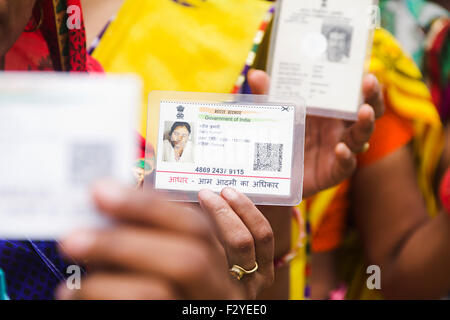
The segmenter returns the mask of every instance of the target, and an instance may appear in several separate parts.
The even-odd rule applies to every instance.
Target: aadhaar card
[[[362,92],[362,78],[367,71],[371,51],[373,31],[377,24],[379,13],[376,0],[279,0],[277,4],[277,10],[271,42],[269,60],[269,72],[271,76],[270,95],[289,97],[292,101],[302,96],[307,106],[307,114],[337,118],[356,119],[358,110],[363,101]]]
[[[137,155],[134,127],[137,123],[136,110],[140,100],[140,83],[133,77],[92,76],[72,74],[68,75],[43,73],[12,73],[1,73],[0,78],[0,149],[2,153],[0,160],[0,238],[9,239],[38,239],[47,240],[56,239],[74,229],[103,226],[106,222],[95,209],[91,198],[90,186],[99,179],[112,179],[125,183],[132,182],[132,167]]]
[[[267,102],[263,103],[254,103],[235,101],[231,103],[221,102],[194,101],[187,99],[160,99],[158,142],[156,157],[156,169],[154,179],[154,189],[172,191],[172,195],[180,192],[185,195],[177,200],[189,200],[196,201],[196,193],[205,188],[219,193],[224,187],[232,187],[246,194],[258,204],[297,204],[301,198],[301,191],[298,186],[302,178],[299,167],[303,168],[303,154],[299,154],[303,144],[303,135],[299,131],[298,125],[304,124],[304,111],[293,105]],[[185,197],[190,193],[191,197]]]

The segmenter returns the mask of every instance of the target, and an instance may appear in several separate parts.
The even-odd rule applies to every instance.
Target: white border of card
[[[305,124],[305,109],[301,99],[295,103],[288,103],[261,95],[199,93],[154,91],[149,94],[148,123],[152,123],[151,119],[158,119],[158,126],[147,126],[147,137],[157,137],[157,141],[147,140],[146,159],[151,162],[155,161],[156,167],[144,180],[144,187],[158,190],[168,194],[173,201],[198,202],[198,192],[203,189],[210,189],[217,193],[226,187],[231,187],[246,194],[255,204],[289,206],[296,205],[301,202],[303,179],[303,163]],[[175,158],[176,151],[180,144],[179,136],[184,136],[183,149]]]
[[[49,240],[56,239],[77,228],[90,228],[104,226],[108,222],[97,211],[91,198],[90,187],[96,180],[105,178],[132,185],[133,179],[132,169],[138,154],[135,129],[138,122],[137,113],[141,100],[141,83],[135,76],[121,76],[54,73],[0,73],[0,147],[2,151],[0,162],[0,238]]]
[[[375,0],[277,0],[276,15],[272,32],[268,64],[268,69],[271,76],[271,84],[270,95],[283,96],[293,100],[300,96],[305,100],[307,107],[307,114],[312,115],[352,120],[356,120],[358,111],[363,102],[362,89],[362,80],[368,69],[375,25],[373,19],[378,10],[373,11],[379,1]]]

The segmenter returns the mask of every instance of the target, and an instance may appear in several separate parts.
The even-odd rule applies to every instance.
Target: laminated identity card
[[[0,148],[3,152],[0,161],[0,239],[39,239],[48,240],[57,238],[76,228],[101,226],[105,223],[92,204],[90,185],[99,179],[110,178],[126,183],[132,181],[132,167],[137,154],[134,129],[137,123],[137,109],[140,99],[140,82],[133,77],[117,77],[74,74],[32,73],[0,73]]]
[[[376,0],[277,0],[277,11],[272,34],[269,58],[269,72],[271,76],[270,95],[287,97],[294,100],[301,97],[305,100],[308,115],[316,115],[337,118],[356,119],[358,110],[363,101],[362,90],[362,80],[368,69],[373,38],[373,32],[379,17],[379,11]]]
[[[156,137],[156,143],[148,144],[146,152],[147,157],[154,157],[156,161],[156,169],[144,181],[144,188],[152,188],[167,192],[173,200],[197,202],[197,193],[204,188],[219,193],[224,187],[230,187],[245,193],[255,204],[266,205],[296,205],[301,201],[303,172],[303,151],[305,124],[305,109],[300,99],[295,103],[280,102],[267,96],[200,93],[166,92],[153,91],[149,97],[149,124],[152,119],[158,119],[158,126],[148,126],[147,137]]]

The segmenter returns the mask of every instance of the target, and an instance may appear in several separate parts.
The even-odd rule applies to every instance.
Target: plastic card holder
[[[226,187],[231,187],[244,193],[257,205],[267,205],[291,206],[300,203],[302,198],[304,141],[305,129],[305,109],[303,101],[297,98],[296,103],[286,103],[271,97],[260,95],[246,95],[203,93],[171,92],[153,91],[149,96],[148,119],[159,119],[158,126],[148,127],[147,136],[158,137],[156,143],[147,142],[146,157],[148,161],[155,160],[156,169],[144,179],[144,188],[152,188],[167,192],[174,201],[196,202],[198,193],[201,189],[209,189],[217,193]]]
[[[301,97],[305,99],[308,115],[312,115],[352,120],[356,120],[358,111],[363,102],[362,81],[369,68],[374,29],[378,26],[380,13],[376,0],[311,0],[307,1],[289,0],[278,0],[275,19],[271,39],[268,67],[271,78],[271,86],[270,95],[287,97],[289,101]]]
[[[131,168],[135,162],[137,152],[135,128],[138,121],[137,112],[141,95],[141,81],[134,76],[122,76],[55,73],[22,72],[18,73],[0,73],[0,149],[3,153],[0,162],[0,239],[27,239],[50,240],[57,239],[76,229],[101,227],[109,223],[97,210],[92,202],[91,185],[101,179],[113,179],[122,183],[132,184]]]

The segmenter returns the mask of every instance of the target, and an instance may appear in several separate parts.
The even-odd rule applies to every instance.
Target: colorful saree
[[[437,111],[429,91],[423,80],[422,74],[412,59],[402,48],[392,35],[382,30],[377,30],[374,41],[374,47],[372,55],[371,70],[378,78],[384,87],[387,107],[402,121],[407,121],[412,129],[412,138],[399,145],[400,147],[411,141],[416,162],[417,182],[425,201],[430,216],[436,216],[439,210],[437,200],[433,190],[434,177],[443,150],[444,140],[443,128]],[[369,290],[366,285],[366,265],[360,251],[358,254],[357,238],[351,231],[346,239],[343,252],[346,252],[356,260],[349,258],[343,264],[343,270],[350,285],[347,298],[352,299],[378,299],[383,297],[377,290]],[[390,139],[390,133],[387,131],[380,133],[381,128],[377,128],[370,144],[381,143]],[[371,157],[370,151],[362,157]],[[347,264],[350,260],[352,265]]]
[[[382,16],[382,25],[394,35],[399,41],[406,51],[410,53],[421,70],[431,91],[434,103],[437,107],[443,121],[446,122],[450,116],[450,14],[447,10],[431,1],[423,0],[406,0],[402,1],[382,0],[380,4]]]
[[[41,9],[33,10],[33,19],[36,21],[42,21],[41,27],[33,32],[23,32],[15,44],[5,56],[5,71],[27,70],[50,71],[78,71],[82,72],[91,71],[102,71],[101,66],[86,53],[86,40],[80,2],[79,0],[43,0],[41,4],[43,8],[41,17]],[[80,23],[80,28],[68,29],[66,21],[70,18],[79,19]],[[79,12],[73,12],[71,16],[67,12],[68,7],[73,5],[80,9]]]
[[[81,9],[79,0],[46,0],[42,1],[43,9],[43,14],[41,18],[40,9],[34,10],[34,19],[38,21],[42,19],[42,26],[33,32],[24,32],[5,56],[5,71],[68,71],[89,72],[102,71],[101,66],[86,54],[85,34],[81,15],[81,29],[68,30],[66,23],[68,18],[67,9],[70,5],[74,5]],[[67,262],[62,259],[58,252],[56,242],[36,241],[17,241],[0,239],[0,267],[5,273],[7,285],[7,293],[11,299],[52,299],[55,287],[66,278]]]

